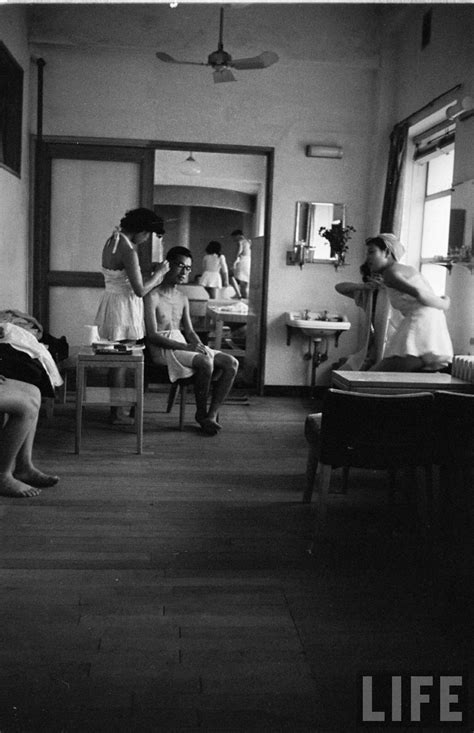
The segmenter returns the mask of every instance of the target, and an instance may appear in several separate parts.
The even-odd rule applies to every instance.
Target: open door
[[[153,186],[153,151],[145,148],[94,144],[77,142],[69,143],[43,141],[42,147],[40,181],[36,197],[35,216],[35,243],[33,255],[33,312],[45,329],[55,336],[65,335],[71,347],[81,345],[83,341],[84,325],[93,323],[104,285],[100,269],[102,247],[127,210],[139,206],[152,206]]]

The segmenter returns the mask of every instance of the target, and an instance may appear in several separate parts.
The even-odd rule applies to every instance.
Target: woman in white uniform
[[[215,299],[217,295],[217,290],[223,287],[228,287],[229,282],[228,275],[228,269],[225,256],[221,252],[221,244],[217,241],[210,241],[206,248],[206,253],[203,258],[202,263],[203,272],[199,281],[202,286],[205,287],[211,299]]]
[[[159,263],[149,279],[144,279],[141,272],[137,248],[147,242],[151,232],[164,235],[163,221],[151,209],[139,208],[127,212],[121,220],[120,225],[106,241],[102,254],[102,270],[105,282],[105,291],[100,302],[95,320],[101,339],[112,341],[139,341],[145,337],[144,324],[143,297],[161,282],[169,268],[169,262]],[[112,372],[112,382],[115,387],[125,387],[125,370],[115,368]],[[116,408],[112,408],[112,422],[132,423],[131,419]]]
[[[443,370],[452,362],[453,348],[446,321],[445,312],[449,309],[450,301],[448,296],[437,296],[421,273],[413,267],[402,264],[398,261],[404,253],[404,247],[392,233],[383,233],[367,240],[367,262],[372,272],[381,275],[393,308],[401,312],[403,318],[388,342],[383,359],[371,369],[375,371],[397,371],[402,372]]]
[[[251,262],[251,242],[243,234],[242,230],[234,230],[231,234],[233,241],[237,244],[238,248],[236,258],[233,265],[233,274],[238,283],[242,297],[244,299],[248,298]]]

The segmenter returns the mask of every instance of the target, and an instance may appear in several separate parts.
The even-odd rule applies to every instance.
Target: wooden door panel
[[[65,335],[71,345],[81,345],[84,325],[93,322],[103,286],[103,278],[100,271],[102,246],[127,209],[139,206],[150,206],[153,199],[153,149],[83,142],[67,143],[48,141],[41,145],[39,187],[35,203],[35,237],[33,259],[33,312],[46,330],[57,336]],[[150,253],[145,253],[145,259],[150,259]]]
[[[140,202],[140,173],[139,164],[132,162],[77,160],[52,160],[51,202],[50,257],[50,272],[59,271],[99,271],[100,267],[101,250],[107,238],[119,223],[126,210],[137,207]]]

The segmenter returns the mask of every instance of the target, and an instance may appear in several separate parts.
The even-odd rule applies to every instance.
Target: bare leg
[[[29,497],[38,495],[40,491],[13,475],[19,456],[21,464],[28,465],[35,470],[32,463],[31,453],[40,405],[41,398],[38,388],[26,383],[0,377],[0,410],[7,415],[6,422],[0,421],[0,440],[1,444],[0,459],[0,495],[16,497]]]
[[[210,299],[216,299],[217,295],[217,288],[211,287],[206,287],[206,291],[208,292]]]
[[[197,409],[195,418],[205,432],[213,435],[218,432],[219,427],[215,421],[209,420],[207,404],[211,386],[211,381],[213,369],[213,362],[212,358],[204,354],[198,354],[193,360],[192,365],[195,370],[194,386],[196,406]]]
[[[238,281],[240,292],[241,292],[241,296],[244,300],[248,298],[248,282],[242,281]]]
[[[223,370],[220,376],[213,384],[213,391],[211,403],[207,415],[208,419],[217,423],[217,417],[219,410],[229,393],[237,374],[239,364],[236,358],[229,354],[219,352],[214,359],[214,365],[215,369]]]
[[[423,361],[421,357],[408,355],[404,357],[398,356],[390,357],[383,359],[377,364],[370,368],[370,371],[382,371],[387,372],[391,371],[396,372],[419,372],[423,370]]]
[[[132,425],[134,422],[133,418],[129,415],[123,407],[111,407],[111,419],[114,424]],[[109,380],[113,388],[125,388],[126,382],[126,368],[116,368],[110,370]]]

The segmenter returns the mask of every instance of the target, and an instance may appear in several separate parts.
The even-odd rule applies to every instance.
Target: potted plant
[[[350,226],[343,226],[342,221],[337,220],[332,223],[331,228],[320,227],[319,231],[319,235],[327,240],[330,246],[330,257],[335,259],[334,265],[336,269],[340,266],[345,264],[345,257],[348,250],[348,241],[351,237],[351,233],[356,231],[354,227]]]

